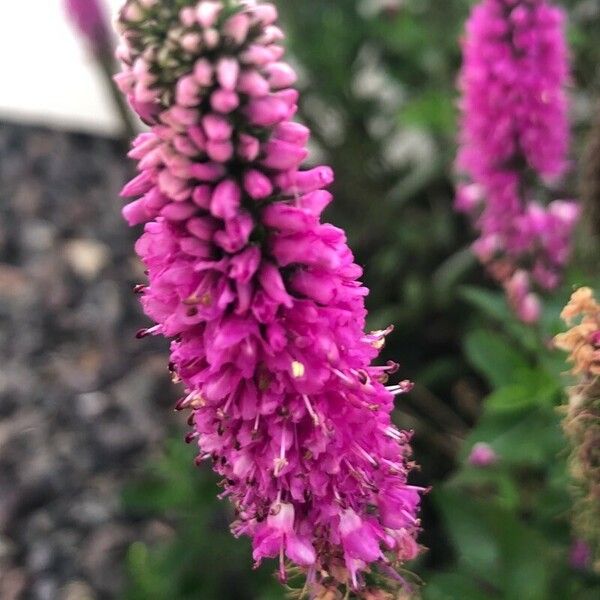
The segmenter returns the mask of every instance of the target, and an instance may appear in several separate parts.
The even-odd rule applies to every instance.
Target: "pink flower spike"
[[[323,188],[334,180],[330,167],[303,170],[310,130],[291,120],[297,108],[298,92],[290,87],[296,75],[280,60],[284,49],[275,43],[282,38],[274,6],[257,0],[199,0],[192,11],[141,9],[140,0],[126,0],[120,23],[124,75],[121,84],[132,105],[149,124],[149,131],[137,138],[130,156],[138,161],[139,174],[123,191],[135,197],[122,211],[130,224],[146,224],[135,247],[149,278],[141,296],[144,312],[157,324],[139,335],[163,335],[170,339],[170,369],[186,390],[176,409],[190,411],[188,440],[198,445],[197,463],[210,459],[221,482],[222,498],[229,497],[237,510],[232,532],[252,539],[254,559],[277,558],[282,582],[293,567],[307,578],[307,596],[319,596],[325,588],[336,595],[370,596],[366,573],[385,581],[385,589],[396,595],[405,583],[395,570],[418,554],[420,488],[409,485],[410,435],[395,428],[391,418],[395,396],[411,389],[408,381],[385,385],[397,365],[372,365],[388,331],[366,332],[365,288],[360,282],[363,271],[355,262],[343,231],[320,218],[333,196]],[[540,216],[557,234],[544,240],[556,260],[562,260],[570,207],[558,206]],[[547,280],[552,273],[543,264],[536,266],[535,279]],[[526,298],[530,291],[515,281],[515,298]],[[517,224],[526,232],[536,226],[534,219]]]
[[[570,255],[572,234],[580,214],[575,205],[565,207],[564,222],[554,210],[554,201],[547,206],[535,201],[547,183],[559,181],[568,168],[569,131],[567,86],[570,78],[563,11],[546,0],[528,2],[501,0],[481,0],[473,9],[467,24],[463,50],[463,64],[459,80],[461,116],[460,145],[455,167],[460,178],[455,201],[455,209],[467,214],[478,231],[479,238],[473,245],[475,253],[491,275],[506,289],[509,301],[518,317],[526,323],[536,323],[541,311],[541,301],[536,292],[551,290],[558,286]],[[516,291],[511,279],[518,271],[526,271],[529,292]]]
[[[257,40],[260,44],[269,45],[281,41],[286,38],[283,32],[278,26],[271,25],[271,26],[266,27],[264,32]]]
[[[582,539],[576,539],[572,544],[569,556],[569,562],[572,568],[581,571],[586,571],[591,567],[593,555],[590,545]]]

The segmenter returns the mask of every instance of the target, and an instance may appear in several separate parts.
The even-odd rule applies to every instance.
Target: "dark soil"
[[[120,143],[109,140],[0,122],[0,599],[9,600],[20,598],[84,600],[117,597],[123,578],[125,552],[132,541],[151,536],[155,524],[137,521],[125,513],[120,500],[122,486],[146,466],[153,452],[159,448],[170,426],[173,395],[166,367],[167,346],[156,339],[137,341],[134,333],[146,324],[131,287],[144,278],[133,252],[134,235],[121,220],[119,190],[133,170]]]

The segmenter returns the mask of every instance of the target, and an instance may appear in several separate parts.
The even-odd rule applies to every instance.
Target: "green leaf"
[[[500,573],[498,569],[498,562],[500,558],[500,551],[497,541],[490,534],[487,522],[491,517],[490,508],[484,504],[465,497],[456,490],[445,488],[433,491],[433,499],[444,518],[444,523],[459,558],[459,563],[473,576],[481,577],[483,581],[498,583],[500,579]]]
[[[502,387],[494,391],[485,401],[488,408],[494,411],[516,411],[533,406],[536,402],[536,398],[532,395],[531,391],[528,387],[517,384]]]
[[[470,286],[462,286],[459,291],[459,295],[494,321],[507,333],[510,338],[522,348],[537,353],[541,350],[538,333],[534,328],[519,321],[508,304],[505,295],[501,292],[493,292],[487,289]]]
[[[164,578],[161,570],[157,570],[150,552],[146,545],[136,541],[129,549],[127,556],[127,561],[131,580],[129,588],[125,597],[129,600],[163,600],[170,596],[168,589],[168,579]]]
[[[481,288],[469,286],[462,286],[459,291],[459,295],[471,304],[479,309],[488,316],[497,321],[502,322],[513,318],[512,312],[508,306],[504,297],[501,293],[491,291]]]
[[[449,533],[458,557],[460,570],[485,585],[487,597],[526,600],[546,600],[549,580],[549,550],[539,534],[519,520],[515,514],[491,501],[482,502],[467,491],[447,486],[434,493],[434,500],[444,517],[444,524]],[[467,595],[474,591],[467,589]],[[450,598],[456,596],[441,596]]]
[[[400,113],[400,121],[405,124],[419,127],[428,128],[442,133],[451,131],[455,120],[455,112],[453,104],[448,102],[447,91],[429,90],[421,95],[410,100],[402,109]]]
[[[470,332],[465,341],[465,352],[470,362],[488,381],[493,387],[499,387],[514,382],[518,370],[525,370],[529,368],[527,359],[500,334],[486,330],[480,329]]]
[[[564,446],[564,441],[557,412],[551,407],[546,406],[515,412],[499,412],[486,409],[476,428],[472,432],[465,442],[465,453],[477,442],[484,442],[489,443],[499,456],[502,464],[525,465],[538,465],[542,466],[548,461],[555,460],[557,455]]]
[[[559,395],[560,389],[554,379],[545,372],[535,369],[520,369],[513,374],[515,383],[501,387],[490,394],[484,402],[487,409],[491,411],[504,412],[518,411],[536,406],[553,406]]]

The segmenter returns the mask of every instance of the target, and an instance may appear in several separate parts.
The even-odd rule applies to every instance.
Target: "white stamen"
[[[282,430],[280,450],[280,454],[278,458],[274,460],[274,473],[275,477],[278,477],[283,469],[287,466],[288,462],[285,456],[285,451],[286,433],[285,429]]]
[[[355,443],[354,445],[359,454],[375,467],[379,467],[377,462],[367,451],[362,448],[359,444]]]
[[[344,373],[337,369],[332,369],[332,372],[336,375],[343,381],[349,385],[354,385],[354,381],[344,374]]]
[[[313,420],[314,425],[318,427],[320,424],[320,420],[318,416],[314,410],[307,395],[303,395],[303,399],[308,412]]]

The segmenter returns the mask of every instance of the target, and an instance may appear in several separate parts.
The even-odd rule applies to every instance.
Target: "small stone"
[[[20,268],[5,264],[0,264],[0,298],[15,299],[21,297],[26,293],[31,282],[25,273]]]
[[[74,239],[66,243],[63,248],[65,257],[68,263],[75,273],[88,280],[93,280],[108,263],[110,254],[107,246],[97,241],[89,239]]]
[[[35,573],[37,573],[50,570],[54,559],[54,548],[47,542],[40,541],[35,543],[34,543],[27,557],[27,568]]]
[[[110,404],[110,400],[106,395],[101,392],[94,392],[84,393],[77,396],[77,413],[86,420],[92,420],[105,412]]]
[[[15,553],[15,547],[12,541],[8,538],[4,536],[0,535],[0,565],[6,563],[9,559],[13,557]]]
[[[55,580],[48,577],[35,581],[31,596],[35,600],[56,600],[58,593],[58,586]]]
[[[70,583],[62,589],[59,598],[62,600],[95,600],[96,597],[93,591],[88,584],[82,581],[75,581]]]
[[[0,580],[0,597],[3,600],[19,600],[23,598],[23,594],[27,581],[24,569],[14,568],[2,573]]]

